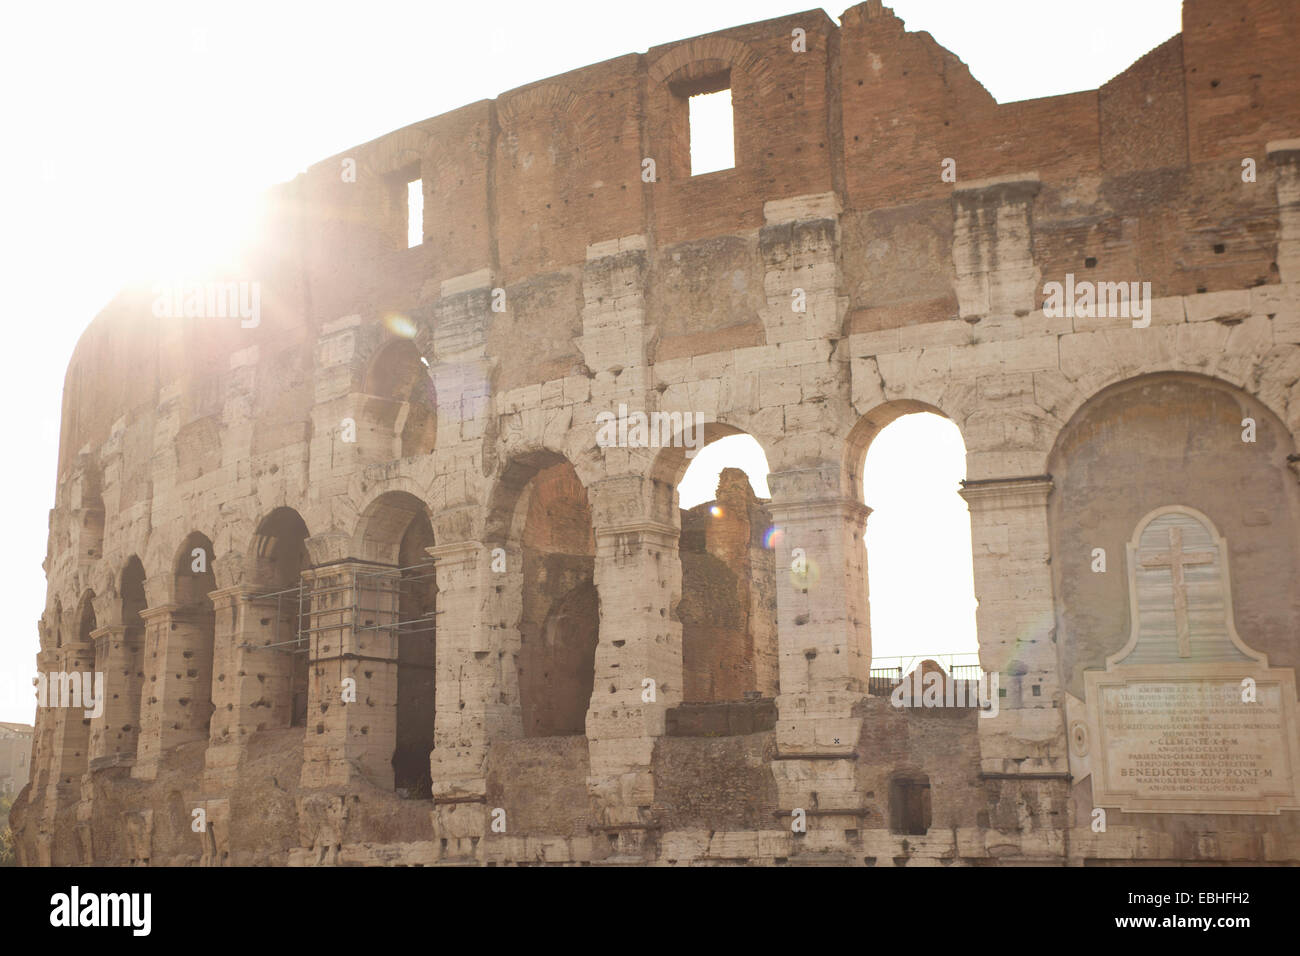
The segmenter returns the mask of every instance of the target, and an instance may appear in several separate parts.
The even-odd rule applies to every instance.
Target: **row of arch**
[[[504,468],[489,509],[484,542],[505,550],[507,584],[518,597],[515,622],[520,641],[509,681],[522,735],[582,734],[592,692],[602,597],[595,582],[596,553],[590,501],[572,462],[556,451],[518,455]],[[677,612],[683,627],[684,700],[733,699],[778,691],[774,595],[764,589],[771,575],[770,517],[743,481],[723,472],[714,500],[684,511],[681,524],[682,590]],[[436,657],[437,589],[429,570],[428,550],[435,544],[428,506],[409,492],[385,492],[363,510],[353,540],[364,557],[400,571],[404,581],[398,620],[418,624],[400,635],[398,652],[397,735],[392,761],[397,786],[419,791],[428,783],[428,752],[433,746],[438,668],[455,666]],[[1242,394],[1220,382],[1188,376],[1154,376],[1098,396],[1088,407],[1102,415],[1063,432],[1053,469],[1078,476],[1085,509],[1098,509],[1088,457],[1107,445],[1103,423],[1133,417],[1133,406],[1161,412],[1163,404],[1148,395],[1152,389],[1183,406],[1183,420],[1194,424],[1207,408],[1224,421],[1240,413]],[[210,560],[201,570],[193,561],[196,550],[212,556],[212,541],[196,531],[185,539],[172,566],[174,602],[194,635],[198,658],[185,671],[194,682],[211,681],[215,612],[210,595],[217,589]],[[293,508],[278,508],[261,521],[251,546],[259,585],[268,594],[294,589],[311,566],[308,526]],[[304,655],[278,678],[282,688],[270,711],[282,727],[304,724],[310,668]],[[133,555],[120,574],[121,625],[128,631],[145,628],[145,565]],[[1172,463],[1157,494],[1181,500],[1203,493]],[[97,629],[92,592],[86,592],[77,609],[78,642],[85,644]],[[211,695],[192,702],[193,730],[210,731]],[[908,403],[871,423],[873,438],[900,415],[930,409]],[[147,670],[144,660],[133,676],[143,684]],[[62,604],[55,603],[56,628],[62,627]],[[1066,583],[1059,592],[1068,595],[1078,588]],[[1286,523],[1285,535],[1294,535],[1294,521]],[[1274,435],[1286,432],[1274,418]]]

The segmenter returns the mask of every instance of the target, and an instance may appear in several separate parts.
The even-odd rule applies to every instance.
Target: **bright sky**
[[[540,79],[666,42],[799,11],[798,0],[655,0],[653,4],[613,6],[606,0],[477,3],[314,2],[113,2],[9,4],[0,38],[0,127],[8,144],[0,159],[0,273],[6,293],[8,365],[0,389],[10,439],[6,488],[10,509],[0,567],[7,618],[0,640],[0,720],[31,721],[36,621],[44,608],[47,514],[53,505],[62,380],[77,337],[118,288],[134,277],[166,276],[240,228],[258,191],[330,155],[417,121]],[[895,0],[891,5],[911,30],[927,30],[964,61],[997,99],[1004,102],[1094,88],[1181,29],[1179,0],[1094,0],[1086,5],[1028,0]]]

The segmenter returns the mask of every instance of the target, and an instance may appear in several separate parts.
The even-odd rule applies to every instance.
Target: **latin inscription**
[[[1244,703],[1241,683],[1231,680],[1193,679],[1161,681],[1133,681],[1101,687],[1102,732],[1105,740],[1107,789],[1145,798],[1259,799],[1267,793],[1289,790],[1288,747],[1278,684],[1259,684],[1255,700]]]

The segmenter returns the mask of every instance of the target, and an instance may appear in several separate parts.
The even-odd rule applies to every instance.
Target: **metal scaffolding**
[[[414,595],[434,580],[434,564],[426,563],[398,568],[379,568],[347,574],[340,572],[343,578],[314,577],[290,588],[253,595],[247,599],[250,603],[276,600],[274,641],[266,644],[242,644],[241,648],[264,650],[295,655],[309,653],[312,636],[320,632],[350,627],[354,632],[387,630],[396,638],[434,633],[436,610],[408,619],[401,619],[402,597]]]

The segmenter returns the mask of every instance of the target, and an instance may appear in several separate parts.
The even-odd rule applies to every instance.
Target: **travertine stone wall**
[[[1284,669],[1296,666],[1296,440],[1300,408],[1300,6],[1280,0],[1185,0],[1184,30],[1097,91],[997,105],[954,55],[870,0],[831,20],[818,10],[687,39],[570,72],[405,128],[317,164],[269,194],[267,224],[234,274],[196,278],[260,284],[258,320],[154,317],[155,287],[127,287],[85,332],[67,371],[39,668],[104,670],[109,702],[97,721],[54,707],[37,713],[32,782],[12,814],[24,863],[818,862],[887,865],[1012,862],[1300,860],[1297,814],[1116,813],[1106,833],[1091,830],[1091,782],[1071,777],[1064,705],[1126,628],[1125,578],[1084,573],[1091,547],[1119,547],[1151,506],[1186,503],[1213,514],[1241,574],[1236,625],[1243,639]],[[862,491],[865,450],[884,426],[916,410],[947,415],[965,437],[981,664],[1001,680],[997,714],[900,712],[867,692],[871,655]],[[668,716],[701,677],[684,670],[682,521],[675,490],[688,464],[684,448],[600,443],[597,417],[620,410],[701,415],[707,440],[744,432],[761,443],[770,465],[763,602],[750,602],[754,689],[776,700],[775,727],[719,737],[667,737]],[[400,566],[402,541],[416,519],[429,521],[436,596],[431,800],[395,794],[400,604],[372,584]],[[690,177],[685,97],[726,77],[735,109],[736,168]],[[1046,283],[1150,282],[1150,325],[1045,310]],[[556,604],[596,640],[593,659],[545,648]],[[902,792],[927,784],[928,834],[896,833]],[[306,678],[272,646],[289,619],[309,624]],[[424,243],[406,249],[404,188],[418,177],[425,193]],[[582,660],[589,700],[536,669]],[[287,579],[280,569],[288,508],[304,548]],[[563,735],[529,735],[537,712],[562,715]],[[1245,448],[1229,424],[1252,415],[1263,437]],[[132,558],[144,569],[144,602],[124,596]],[[302,615],[267,596],[302,586]],[[307,681],[307,725],[294,721],[297,681]],[[206,585],[194,590],[193,548],[204,550]],[[755,548],[723,547],[754,571]],[[537,711],[528,695],[561,694]]]

